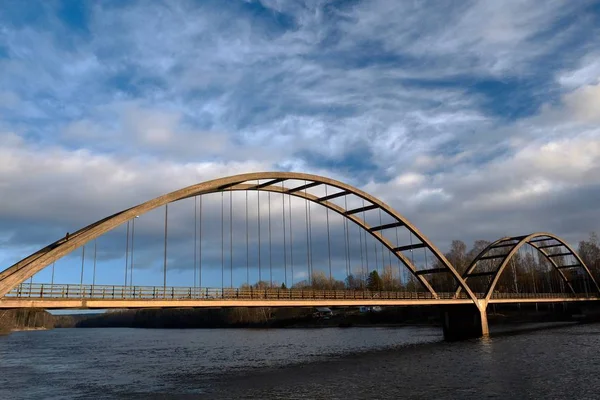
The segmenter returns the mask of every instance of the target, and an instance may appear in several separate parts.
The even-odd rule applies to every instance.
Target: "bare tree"
[[[461,275],[465,272],[468,266],[467,250],[467,246],[463,241],[459,240],[453,240],[451,244],[450,251],[447,253],[445,255],[448,260],[455,268]]]
[[[384,266],[381,276],[383,290],[389,291],[393,291],[399,289],[399,281],[396,280],[394,276],[393,269],[391,266]]]
[[[579,242],[578,253],[584,262],[588,267],[591,271],[592,274],[597,281],[600,279],[600,242],[598,236],[595,232],[592,232],[588,240]]]

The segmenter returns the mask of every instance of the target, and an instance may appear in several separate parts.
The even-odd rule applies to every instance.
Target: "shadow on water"
[[[580,322],[568,321],[563,322],[557,322],[535,323],[504,324],[495,326],[490,326],[490,334],[492,337],[496,337],[516,335],[532,332],[570,327],[581,324]]]
[[[324,398],[396,398],[400,396],[412,398],[568,398],[580,391],[580,398],[595,398],[596,389],[600,389],[598,374],[594,373],[595,382],[591,380],[590,370],[582,368],[573,357],[583,356],[577,343],[571,345],[566,337],[583,336],[598,343],[597,334],[598,325],[570,323],[545,323],[510,325],[500,327],[490,337],[454,342],[439,341],[394,346],[389,348],[365,351],[331,358],[324,361],[298,363],[291,366],[232,374],[222,374],[215,378],[207,392],[216,398],[289,398],[293,399]],[[575,389],[558,385],[567,381],[577,381],[587,379],[587,387]],[[566,377],[564,370],[570,362],[573,366]],[[596,365],[600,365],[600,357],[596,357]],[[552,368],[546,367],[548,362],[553,364]],[[590,345],[580,344],[584,348]]]

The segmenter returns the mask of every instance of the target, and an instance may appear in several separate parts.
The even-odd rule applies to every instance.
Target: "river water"
[[[447,344],[442,339],[441,330],[434,328],[349,328],[258,330],[233,329],[197,330],[167,330],[112,328],[16,332],[0,338],[0,399],[178,399],[213,398],[303,399],[326,398],[343,399],[380,398],[493,398],[600,399],[600,324],[592,324],[550,329]]]

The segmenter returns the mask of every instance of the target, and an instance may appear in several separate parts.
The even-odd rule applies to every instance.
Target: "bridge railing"
[[[491,297],[491,299],[513,299],[518,298],[527,299],[540,298],[538,299],[553,298],[594,298],[598,297],[598,293],[591,292],[583,293],[506,293],[494,292]]]
[[[406,299],[425,300],[434,298],[430,292],[381,291],[357,290],[336,290],[263,288],[210,288],[147,286],[88,285],[70,284],[58,284],[22,283],[5,296],[12,298],[67,298],[110,299],[135,299],[142,300],[165,299],[179,300],[188,299],[217,300],[223,299],[248,300],[290,300],[331,299],[335,300],[352,299]],[[454,298],[455,294],[451,292],[438,293],[439,298],[447,299]]]
[[[341,300],[345,299],[410,300],[421,300],[434,299],[431,293],[426,292],[350,290],[326,290],[294,288],[290,289],[272,288],[218,288],[142,286],[58,284],[22,283],[5,296],[11,298],[26,298],[79,299],[83,298],[94,299],[162,300],[166,299],[177,300],[191,299],[204,300],[297,300],[324,299]],[[584,298],[598,296],[594,293],[494,293],[492,299],[568,298]],[[453,292],[442,292],[437,294],[440,299],[454,299],[457,295]],[[462,292],[458,298],[467,299],[466,295]]]

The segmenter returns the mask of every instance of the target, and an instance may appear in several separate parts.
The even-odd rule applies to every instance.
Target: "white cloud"
[[[482,237],[491,240],[503,235],[515,235],[539,231],[553,231],[574,242],[581,239],[589,232],[597,229],[597,197],[600,193],[600,130],[590,122],[595,108],[591,106],[596,94],[596,86],[586,86],[565,96],[563,104],[546,108],[541,114],[517,122],[510,127],[503,127],[502,132],[510,132],[515,138],[505,143],[507,149],[503,155],[485,162],[477,161],[477,151],[461,153],[451,157],[437,156],[420,156],[410,172],[405,172],[384,183],[368,183],[367,190],[381,197],[410,219],[437,243],[444,247],[451,237],[472,240]]]
[[[590,85],[582,87],[573,92],[569,93],[564,96],[564,102],[569,110],[578,121],[586,123],[595,123],[600,122],[600,83],[596,85]]]
[[[557,79],[560,84],[568,88],[577,88],[581,86],[598,84],[600,81],[600,53],[594,53],[586,56],[580,61],[579,65],[576,69],[563,71],[559,74]]]
[[[555,180],[577,184],[592,183],[600,183],[600,135],[593,137],[585,137],[567,138],[557,141],[552,141],[536,146],[526,148],[518,152],[515,156],[515,160],[523,170],[529,169],[534,173],[539,173]]]
[[[347,13],[350,20],[343,25],[348,37],[347,46],[351,47],[353,42],[359,40],[380,40],[387,50],[397,54],[408,53],[425,59],[435,65],[435,75],[440,76],[470,73],[501,76],[528,73],[535,59],[551,52],[561,44],[585,31],[588,21],[584,21],[575,29],[563,31],[557,30],[551,40],[533,40],[538,35],[547,33],[559,19],[571,15],[576,15],[579,4],[558,1],[545,3],[543,7],[534,2],[518,0],[499,2],[482,1],[462,2],[459,6],[441,5],[435,2],[402,3],[382,1],[361,3]],[[415,76],[430,76],[431,68],[415,70]]]
[[[0,197],[0,218],[44,223],[50,221],[76,229],[92,218],[98,219],[162,194],[196,183],[210,179],[245,172],[269,169],[268,165],[257,162],[238,162],[218,163],[205,161],[183,164],[142,157],[126,158],[115,156],[95,154],[87,150],[68,150],[58,147],[41,148],[24,141],[14,134],[5,134],[0,137],[4,145],[0,149],[0,183],[3,187],[3,193],[13,194]]]

